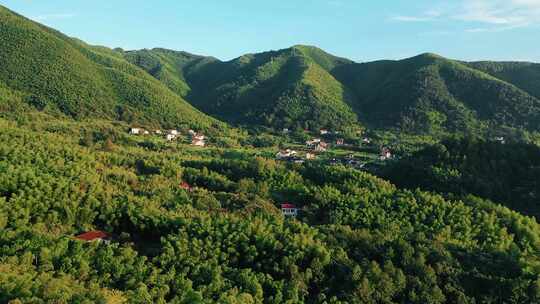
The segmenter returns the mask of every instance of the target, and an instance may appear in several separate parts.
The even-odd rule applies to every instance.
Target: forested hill
[[[213,126],[222,128],[223,124],[201,113],[180,97],[144,71],[126,60],[118,52],[102,47],[93,47],[16,14],[0,6],[0,106],[3,111],[18,111],[29,106],[52,113],[56,112],[75,118],[94,118],[117,119],[140,124],[170,127],[182,125],[207,129]]]
[[[36,121],[9,121],[0,118],[0,142],[9,144],[0,145],[0,303],[194,303],[257,304],[262,303],[409,304],[540,303],[540,227],[535,220],[481,199],[466,196],[461,200],[448,200],[436,194],[400,189],[367,173],[342,166],[328,166],[314,162],[303,165],[283,163],[257,156],[258,150],[202,148],[159,140],[151,147],[147,139],[118,132],[112,145],[101,139],[85,141],[87,132],[114,131],[114,124],[49,119],[36,126]],[[87,242],[75,237],[81,233],[95,230],[111,235],[109,242]],[[280,203],[288,201],[300,208],[297,219],[285,218],[279,209]]]
[[[383,176],[400,186],[413,189],[419,188],[440,193],[451,193],[462,197],[471,194],[490,199],[522,213],[540,219],[540,148],[534,145],[515,143],[502,144],[498,142],[489,142],[472,139],[452,139],[424,149],[407,158],[401,160],[388,167]]]
[[[433,54],[425,54],[399,61],[381,61],[360,64],[331,55],[315,47],[305,46],[296,46],[283,50],[242,56],[229,62],[222,62],[214,58],[202,57],[160,49],[129,52],[125,57],[163,81],[201,110],[234,123],[266,125],[276,127],[296,127],[316,129],[322,127],[343,128],[358,121],[365,126],[384,129],[395,128],[416,133],[432,134],[443,132],[456,132],[479,133],[494,127],[505,127],[538,131],[540,124],[540,106],[539,93],[540,81],[538,65],[525,63],[516,64],[488,62],[480,63],[466,63],[452,60]]]
[[[182,94],[194,105],[205,112],[235,123],[246,124],[258,124],[279,127],[297,127],[314,129],[321,127],[343,128],[357,123],[356,115],[351,106],[354,100],[348,89],[336,80],[329,72],[337,66],[353,62],[333,56],[317,48],[300,45],[287,49],[256,54],[248,54],[228,62],[222,62],[212,58],[204,58],[193,56],[185,56],[181,53],[157,49],[126,53],[126,58],[144,68],[151,74],[167,83],[169,87]],[[185,83],[184,87],[176,84]]]
[[[342,82],[353,90],[358,98],[356,103],[363,120],[382,127],[397,124],[404,130],[419,131],[426,133],[432,133],[440,130],[459,131],[469,131],[488,126],[507,126],[538,131],[540,119],[540,100],[506,81],[501,80],[456,61],[450,60],[434,54],[423,54],[415,57],[399,61],[384,61],[361,64],[355,64],[339,68],[335,73]]]
[[[0,105],[4,112],[17,111],[28,107],[78,118],[90,117],[121,120],[147,125],[177,126],[182,125],[205,129],[226,127],[198,110],[235,124],[306,129],[330,128],[343,130],[360,127],[391,129],[433,135],[455,132],[482,134],[488,130],[511,129],[538,131],[540,126],[540,69],[538,64],[482,62],[470,63],[451,60],[432,54],[426,54],[399,61],[380,61],[361,64],[329,54],[316,47],[299,45],[286,49],[242,56],[231,61],[223,62],[215,58],[162,49],[127,51],[90,46],[0,7]]]
[[[540,98],[540,64],[527,62],[492,62],[486,61],[484,62],[476,62],[468,63],[468,65],[474,68],[485,72],[493,76],[511,83],[535,97]]]

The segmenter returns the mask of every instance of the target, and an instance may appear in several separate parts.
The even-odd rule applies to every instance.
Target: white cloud
[[[454,18],[465,21],[481,23],[502,26],[507,26],[520,27],[538,23],[540,22],[540,1],[526,0],[470,0],[464,2],[461,12],[457,14]]]
[[[434,19],[429,17],[413,16],[394,16],[389,19],[393,21],[408,22],[426,22],[431,21]]]
[[[474,26],[466,32],[486,32],[503,31],[523,27],[540,24],[540,0],[461,0],[453,5],[447,6],[443,9],[429,10],[421,14],[412,16],[405,16],[401,15],[389,18],[393,21],[406,22],[427,22],[440,20],[451,21],[459,21]]]
[[[36,21],[41,22],[53,20],[68,19],[73,18],[77,15],[76,14],[68,13],[61,13],[57,14],[45,14],[32,17],[30,18]]]
[[[441,11],[432,9],[427,11],[422,14],[417,16],[413,16],[399,15],[388,18],[393,21],[406,22],[426,22],[433,21],[437,19],[442,16],[442,12]]]

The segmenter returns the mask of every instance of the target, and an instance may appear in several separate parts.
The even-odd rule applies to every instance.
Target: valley
[[[540,295],[540,65],[522,62],[463,62],[428,53],[405,59],[359,63],[332,55],[314,46],[298,45],[285,49],[245,55],[229,61],[160,48],[130,51],[90,45],[38,23],[0,6],[0,303],[326,303],[331,304],[360,303],[539,303]]]

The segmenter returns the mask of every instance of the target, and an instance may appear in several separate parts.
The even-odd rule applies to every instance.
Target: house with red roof
[[[185,190],[187,191],[191,191],[194,189],[191,186],[191,185],[186,182],[183,182],[180,184],[180,188]]]
[[[97,231],[91,231],[80,234],[76,236],[75,235],[75,239],[88,242],[99,242],[103,241],[106,242],[110,241],[112,237],[110,234],[103,231],[95,230]]]
[[[296,217],[298,213],[298,209],[294,204],[288,203],[282,203],[281,206],[281,210],[283,215],[287,217]]]

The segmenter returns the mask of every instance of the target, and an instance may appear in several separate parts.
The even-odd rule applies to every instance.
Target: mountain
[[[463,62],[449,59],[433,54],[425,54],[402,60],[359,63],[332,55],[316,47],[299,45],[286,49],[242,56],[226,62],[210,57],[163,49],[128,51],[92,46],[31,21],[4,8],[0,9],[0,109],[5,112],[30,106],[47,112],[60,113],[79,119],[88,117],[121,120],[131,123],[171,126],[183,125],[198,128],[225,127],[216,118],[238,125],[261,125],[275,128],[310,129],[326,128],[347,130],[364,126],[373,129],[391,129],[420,134],[436,135],[457,132],[480,134],[505,129],[540,131],[540,65],[531,63],[495,62]]]
[[[358,123],[374,128],[395,128],[416,133],[459,132],[479,132],[494,126],[537,130],[540,123],[540,69],[536,63],[469,63],[452,60],[433,54],[425,54],[399,61],[381,61],[365,63],[358,63],[331,55],[315,47],[305,46],[295,46],[284,50],[245,55],[228,62],[222,62],[214,58],[197,56],[185,53],[159,49],[129,52],[125,57],[165,83],[173,90],[183,96],[199,109],[233,123],[248,124],[260,124],[275,127],[292,127],[315,128],[324,127],[341,128]]]
[[[338,66],[352,63],[352,61],[330,55],[315,47],[303,46],[295,46],[287,49],[256,54],[249,54],[227,62],[159,49],[138,51],[127,53],[126,58],[146,70],[159,79],[174,79],[174,81],[165,80],[171,89],[180,88],[176,83],[186,83],[189,89],[175,89],[178,93],[183,94],[194,105],[205,112],[234,123],[245,124],[260,124],[278,127],[295,127],[308,128],[329,127],[340,128],[358,123],[351,106],[353,99],[350,91],[334,78],[329,72]],[[153,64],[139,64],[143,62],[149,62],[155,60]]]
[[[399,61],[381,61],[362,64],[353,64],[336,68],[334,76],[356,93],[356,109],[363,121],[378,127],[400,126],[404,130],[429,133],[439,130],[456,131],[468,131],[487,126],[504,126],[537,130],[540,124],[540,100],[520,88],[523,82],[516,80],[516,85],[488,74],[457,61],[447,59],[434,54],[422,54],[422,55]]]
[[[81,41],[66,36],[61,33],[25,18],[0,6],[0,106],[4,108],[13,107],[15,103],[32,106],[40,110],[59,112],[74,118],[93,118],[116,119],[142,124],[161,125],[167,127],[182,125],[204,128],[223,124],[201,113],[180,97],[143,70],[125,60],[120,53],[103,47],[90,46]]]
[[[471,67],[480,70],[491,75],[514,85],[527,92],[531,95],[540,98],[540,64],[527,62],[494,62],[484,61],[482,62],[477,62],[467,63]]]
[[[186,52],[169,50],[160,48],[150,50],[130,51],[124,52],[125,59],[145,70],[151,75],[162,82],[174,92],[185,98],[191,92],[191,87],[187,84],[186,75],[190,75],[200,67],[208,64],[217,62],[218,60],[212,57],[207,57],[191,54]]]

